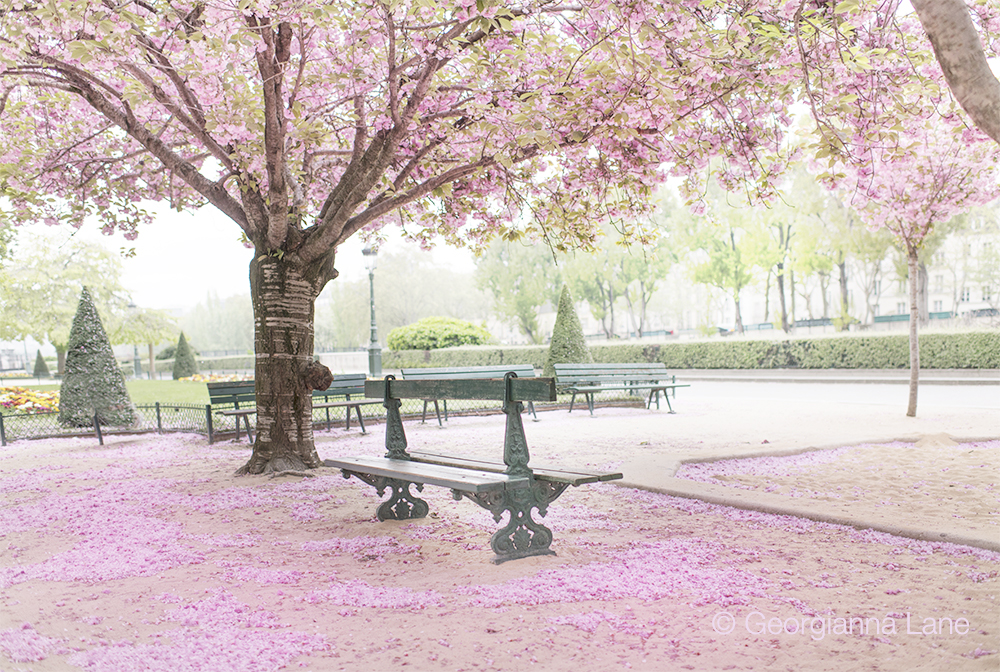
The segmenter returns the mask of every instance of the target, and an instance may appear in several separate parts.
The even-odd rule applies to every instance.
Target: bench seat
[[[623,363],[621,364],[555,364],[556,384],[560,392],[571,394],[569,413],[573,411],[576,394],[583,394],[587,400],[589,412],[593,416],[594,394],[611,391],[625,391],[633,394],[639,392],[648,393],[646,407],[651,409],[654,399],[659,410],[661,392],[666,401],[670,413],[674,413],[670,400],[671,391],[676,397],[676,389],[680,387],[690,387],[690,384],[676,383],[676,376],[669,375],[663,363],[641,363],[635,364]]]
[[[380,381],[367,381],[366,396],[382,400],[387,411],[385,457],[361,456],[324,460],[322,465],[340,469],[345,478],[354,477],[376,488],[381,497],[388,488],[392,493],[379,506],[376,513],[378,520],[407,520],[427,516],[429,505],[409,490],[412,485],[420,492],[426,484],[450,488],[455,499],[465,498],[488,510],[499,524],[506,516],[506,523],[492,535],[491,542],[495,563],[537,555],[551,555],[552,531],[531,517],[534,510],[544,518],[548,506],[569,487],[620,478],[622,474],[575,470],[551,466],[539,468],[529,466],[530,457],[521,418],[525,401],[556,401],[555,381],[551,378],[537,378],[532,375],[521,380],[514,371],[506,373],[502,379],[447,379],[397,380],[391,375]],[[409,452],[399,409],[403,399],[429,399],[498,400],[503,402],[506,425],[502,462],[472,457],[458,457],[429,452]]]
[[[549,465],[539,466],[533,463],[532,469],[535,479],[557,483],[562,483],[576,487],[583,484],[621,479],[623,475],[619,472],[600,472],[569,470]],[[473,469],[478,469],[489,472],[503,472],[507,466],[501,461],[492,461],[483,459],[452,456],[420,451],[409,451],[412,459],[419,462]]]
[[[464,492],[479,493],[498,491],[527,486],[529,481],[528,477],[514,477],[501,473],[486,471],[478,471],[467,468],[418,461],[373,457],[354,457],[350,458],[328,459],[323,461],[323,466],[332,467],[357,474],[368,474],[394,479],[443,487]]]

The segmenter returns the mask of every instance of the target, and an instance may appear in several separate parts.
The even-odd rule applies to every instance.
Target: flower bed
[[[0,392],[0,410],[24,413],[42,413],[58,411],[59,407],[59,391],[41,391],[18,387],[1,387]]]
[[[239,375],[235,374],[195,374],[191,376],[178,379],[187,382],[227,382],[247,380],[252,380],[252,376]]]

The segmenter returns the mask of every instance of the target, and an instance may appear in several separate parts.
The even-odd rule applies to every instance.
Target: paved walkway
[[[551,448],[585,443],[582,456],[592,464],[606,463],[611,455],[627,455],[620,469],[625,476],[620,485],[759,511],[800,516],[821,521],[874,529],[913,538],[958,543],[1000,551],[1000,534],[995,526],[971,526],[958,521],[946,529],[928,529],[918,520],[877,520],[852,514],[849,502],[835,503],[750,491],[673,477],[681,463],[759,456],[786,455],[865,443],[915,442],[924,437],[942,436],[958,442],[1000,439],[1000,386],[973,384],[924,385],[920,388],[917,417],[905,416],[908,387],[903,380],[879,385],[811,380],[775,382],[699,380],[694,376],[678,376],[696,383],[679,391],[674,404],[677,414],[645,410],[618,418],[615,410],[597,408],[593,419],[585,412],[573,411],[574,423],[540,421],[525,427],[530,445]],[[556,417],[565,411],[550,411],[543,415]],[[532,459],[543,459],[537,450]]]

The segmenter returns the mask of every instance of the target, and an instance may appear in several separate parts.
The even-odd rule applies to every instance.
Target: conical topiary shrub
[[[172,378],[175,380],[192,376],[198,373],[196,361],[192,350],[186,340],[184,333],[181,332],[175,352]]]
[[[88,290],[84,287],[69,336],[63,381],[60,388],[59,421],[62,425],[75,427],[92,426],[95,414],[102,425],[121,426],[131,426],[137,424],[138,416],[127,390],[124,377],[115,359],[110,343]]]
[[[37,350],[36,359],[34,367],[33,376],[37,378],[46,378],[50,377],[50,372],[47,366],[47,364],[39,349]]]
[[[554,363],[589,363],[593,361],[585,340],[581,324],[572,301],[568,287],[564,285],[558,304],[557,314],[552,336],[548,355],[543,370],[543,376],[550,377],[555,377]]]

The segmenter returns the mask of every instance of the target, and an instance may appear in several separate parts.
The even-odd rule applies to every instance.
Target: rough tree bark
[[[910,0],[929,38],[948,85],[962,107],[978,127],[1000,144],[1000,82],[993,74],[964,0]]]
[[[312,414],[312,390],[327,388],[333,380],[329,369],[313,360],[314,331],[313,324],[315,301],[325,285],[336,273],[315,267],[302,267],[293,260],[275,255],[257,255],[250,264],[250,280],[255,319],[255,389],[257,401],[257,434],[251,459],[236,472],[239,476],[319,467],[320,460],[313,441]]]

